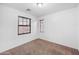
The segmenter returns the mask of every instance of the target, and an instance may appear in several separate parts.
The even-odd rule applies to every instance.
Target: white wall
[[[78,5],[77,12],[77,33],[78,45],[78,51],[79,49],[79,7]]]
[[[67,46],[74,48],[78,49],[76,48],[78,48],[78,44],[77,33],[78,32],[77,29],[77,9],[79,8],[75,7],[77,8],[74,8],[62,11],[54,13],[55,14],[51,14],[40,18],[40,19],[44,18],[45,22],[45,33],[44,31],[43,36],[40,36],[40,37],[53,42]]]
[[[36,39],[36,25],[37,23],[35,17],[31,15],[25,13],[14,9],[12,8],[6,7],[8,6],[0,5],[0,52],[7,50],[14,47],[25,43],[30,41],[34,39]],[[22,16],[31,18],[33,20],[31,21],[32,23],[31,29],[32,27],[31,31],[31,34],[19,35],[17,35],[18,23],[18,16]]]

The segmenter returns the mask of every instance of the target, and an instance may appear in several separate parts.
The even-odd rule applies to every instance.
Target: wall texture
[[[79,19],[79,18],[76,17],[79,15],[79,14],[76,14],[79,12],[78,7],[76,7],[74,8],[65,10],[51,14],[40,18],[40,19],[44,18],[45,22],[45,31],[40,37],[48,40],[54,42],[67,46],[72,47],[77,49],[78,47],[78,38],[76,37],[78,37],[77,33],[78,31],[79,33],[79,29],[77,32],[78,26],[79,27],[77,22]]]
[[[77,39],[78,43],[78,51],[79,49],[79,7],[78,5],[77,12],[77,16],[76,14],[77,18],[76,16],[77,20],[77,27],[76,25],[77,29],[77,37],[78,41]]]
[[[0,5],[0,52],[1,52],[14,47],[25,43],[26,42],[30,41],[36,38],[36,25],[37,23],[35,17],[31,15],[25,13],[12,8],[6,7],[8,6]],[[18,25],[18,16],[22,16],[31,18],[32,20],[31,19],[32,24],[31,29],[32,27],[31,31],[31,34],[19,35],[17,35],[18,31],[17,33]]]

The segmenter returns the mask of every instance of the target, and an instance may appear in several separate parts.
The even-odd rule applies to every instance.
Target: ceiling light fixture
[[[26,11],[31,11],[31,9],[27,8]]]
[[[43,3],[37,3],[35,4],[39,7],[42,7],[43,5]]]

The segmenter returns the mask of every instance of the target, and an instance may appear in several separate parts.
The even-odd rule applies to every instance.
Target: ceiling
[[[12,7],[18,10],[22,11],[26,13],[29,13],[37,17],[39,17],[47,15],[51,13],[53,13],[67,9],[73,8],[77,6],[79,4],[77,3],[44,3],[42,7],[39,7],[35,4],[37,3],[3,3],[3,5],[8,5],[6,6]],[[30,9],[30,11],[28,11],[25,9]]]

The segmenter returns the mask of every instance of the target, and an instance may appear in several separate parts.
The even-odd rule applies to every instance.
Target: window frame
[[[44,19],[38,21],[40,21],[40,33],[43,33],[44,31],[44,27],[43,29],[44,25]]]
[[[18,16],[18,35],[28,34],[31,33],[31,18],[20,16]],[[25,19],[29,21],[29,25],[22,25],[24,24],[20,25],[19,22],[20,22],[19,18],[22,18],[22,23],[24,18]],[[29,26],[29,32],[24,32],[26,33],[22,32],[24,33],[20,33],[20,27],[27,27],[28,28]]]

